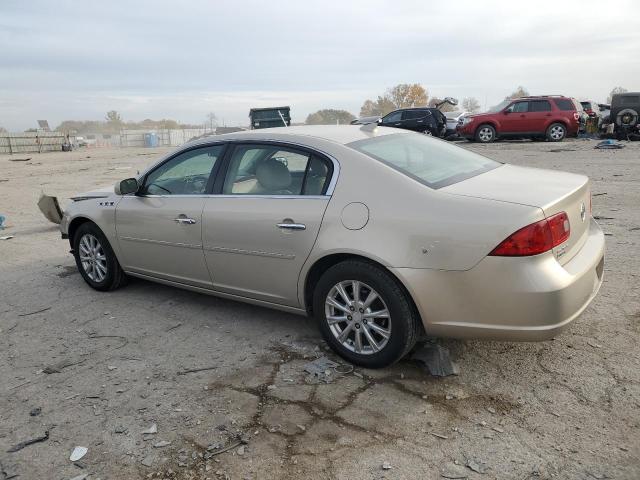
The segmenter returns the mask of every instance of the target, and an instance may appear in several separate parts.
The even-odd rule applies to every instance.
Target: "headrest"
[[[257,166],[256,171],[256,177],[261,186],[266,189],[275,191],[285,189],[291,185],[291,175],[289,169],[281,162],[273,158],[269,158]]]

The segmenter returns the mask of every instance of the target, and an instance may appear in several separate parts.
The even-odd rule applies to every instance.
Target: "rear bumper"
[[[551,252],[531,257],[512,258],[504,257],[485,257],[478,265],[467,271],[444,271],[404,268],[392,269],[411,293],[421,315],[427,335],[460,338],[478,338],[513,341],[538,341],[553,338],[581,314],[595,297],[602,283],[604,264],[605,241],[603,233],[595,221],[591,219],[588,237],[580,251],[567,264],[561,265]]]

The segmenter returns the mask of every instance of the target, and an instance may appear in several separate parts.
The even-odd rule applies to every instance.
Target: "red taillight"
[[[529,256],[543,253],[566,241],[570,235],[570,225],[568,217],[564,211],[548,218],[529,225],[517,231],[511,235],[495,248],[489,255],[494,256]]]

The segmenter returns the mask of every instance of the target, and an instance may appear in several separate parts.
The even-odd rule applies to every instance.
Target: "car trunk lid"
[[[569,219],[571,231],[568,240],[553,249],[557,259],[562,264],[568,262],[580,249],[587,237],[590,214],[590,189],[589,180],[586,176],[563,172],[507,165],[498,168],[443,188],[439,190],[446,193],[539,207],[547,218],[564,211]]]

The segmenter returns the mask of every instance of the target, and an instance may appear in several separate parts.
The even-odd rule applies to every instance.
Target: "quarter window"
[[[184,152],[164,163],[148,174],[145,180],[143,194],[160,195],[190,195],[205,194],[213,168],[221,156],[224,149],[223,144],[190,150]]]
[[[571,99],[563,98],[565,99],[554,99],[554,101],[558,108],[563,111],[571,111],[576,110],[576,107]]]
[[[403,120],[408,120],[422,118],[426,116],[426,112],[423,110],[407,110],[403,112],[402,117]]]
[[[531,112],[539,112],[552,111],[552,108],[550,102],[546,100],[535,100],[537,101],[533,101],[529,102],[529,108]]]
[[[246,195],[321,195],[326,191],[326,187],[330,177],[330,166],[326,161],[307,152],[277,146],[259,145],[244,145],[236,147],[230,161],[223,188],[223,194]]]

